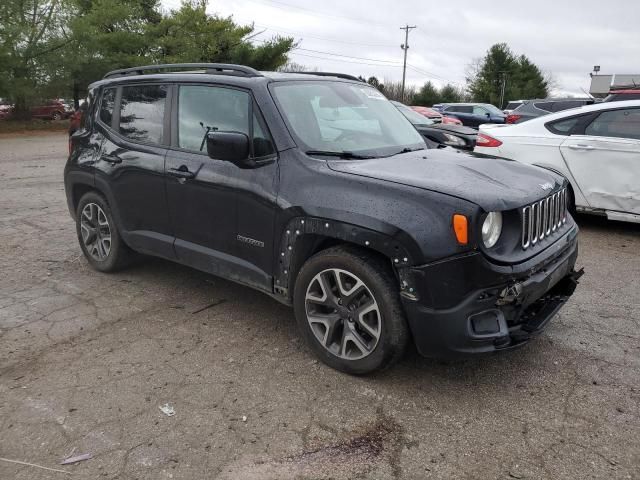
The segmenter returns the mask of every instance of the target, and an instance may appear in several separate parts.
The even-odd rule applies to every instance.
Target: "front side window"
[[[334,81],[301,81],[299,82],[279,82],[272,85],[272,92],[291,131],[307,150],[342,152],[355,152],[376,156],[390,155],[404,148],[425,148],[423,139],[401,112],[377,90],[366,85]]]
[[[409,121],[414,125],[431,125],[437,123],[432,120],[418,113],[414,110],[406,105],[396,102],[392,102]]]
[[[109,88],[104,90],[101,103],[99,117],[102,122],[107,125],[111,126],[113,115],[115,100],[115,88]]]
[[[636,139],[640,139],[640,108],[630,108],[603,112],[590,123],[585,129],[585,135]]]
[[[136,85],[123,87],[120,109],[120,115],[119,130],[120,134],[131,140],[144,143],[161,144],[163,139],[163,128],[165,104],[167,85]]]
[[[249,113],[250,97],[247,92],[229,88],[205,86],[180,86],[179,93],[178,116],[178,143],[180,148],[195,151],[206,151],[206,134],[210,131],[231,131],[244,133],[249,136]]]

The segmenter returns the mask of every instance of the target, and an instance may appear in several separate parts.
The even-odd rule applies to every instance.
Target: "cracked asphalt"
[[[84,479],[354,479],[461,479],[640,479],[640,226],[579,217],[581,250],[578,264],[587,270],[575,295],[540,338],[522,349],[498,356],[447,362],[424,359],[413,353],[391,370],[359,379],[341,374],[317,362],[298,337],[292,312],[263,294],[166,261],[147,259],[122,273],[106,275],[90,269],[80,252],[65,202],[62,177],[67,145],[65,135],[45,133],[34,136],[0,137],[0,469],[0,479],[58,479],[69,475],[5,461],[14,460],[62,470]],[[62,458],[91,452],[93,459],[61,467]],[[176,415],[168,417],[158,408],[169,402]]]

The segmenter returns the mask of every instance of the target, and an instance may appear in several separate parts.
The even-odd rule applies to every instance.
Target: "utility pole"
[[[407,51],[409,47],[408,42],[408,35],[410,30],[417,28],[416,26],[409,26],[407,23],[404,27],[400,27],[401,30],[405,30],[405,40],[404,44],[401,44],[401,48],[404,52],[403,71],[402,82],[401,97],[404,102],[405,99],[405,95],[404,97],[405,89],[406,70],[407,56]]]
[[[508,71],[502,71],[498,73],[500,73],[502,77],[501,93],[500,98],[500,104],[499,108],[502,109],[504,108],[504,101],[506,85]]]

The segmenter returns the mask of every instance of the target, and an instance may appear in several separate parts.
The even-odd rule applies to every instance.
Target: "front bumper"
[[[417,349],[424,356],[448,357],[505,350],[521,346],[542,330],[573,293],[582,273],[574,270],[578,250],[576,225],[546,251],[524,265],[518,266],[504,266],[491,263],[479,252],[438,262],[420,267],[407,268],[400,276],[404,283],[415,286],[410,294],[405,288],[401,297]]]

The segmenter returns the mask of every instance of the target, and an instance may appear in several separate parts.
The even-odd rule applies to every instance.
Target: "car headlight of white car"
[[[501,212],[491,212],[487,214],[482,226],[482,239],[485,247],[490,248],[495,245],[500,237],[502,230],[502,216]]]
[[[465,141],[460,138],[450,134],[445,133],[443,134],[445,139],[444,144],[451,146],[465,146]]]

